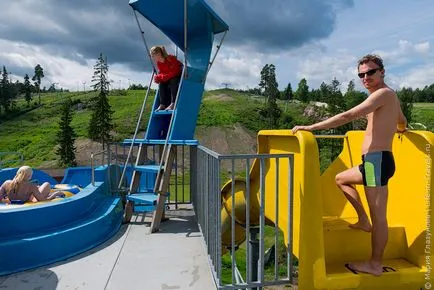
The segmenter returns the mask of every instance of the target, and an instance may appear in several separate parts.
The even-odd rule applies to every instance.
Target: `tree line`
[[[2,67],[1,75],[0,80],[0,114],[2,111],[6,114],[17,109],[16,102],[16,98],[23,94],[28,106],[30,106],[30,102],[32,101],[32,94],[37,92],[39,97],[38,101],[39,105],[41,103],[40,96],[40,89],[41,81],[44,77],[44,71],[40,64],[36,64],[33,75],[31,79],[34,83],[31,83],[29,73],[24,76],[23,82],[18,81],[17,79],[14,83],[10,74],[5,66]]]
[[[368,93],[356,90],[354,79],[348,83],[345,93],[342,93],[342,85],[335,77],[330,83],[322,82],[318,89],[310,89],[306,78],[302,78],[299,82],[294,92],[290,81],[283,91],[279,91],[276,79],[276,68],[274,64],[266,64],[262,69],[260,73],[260,81],[257,87],[252,89],[239,91],[257,95],[264,96],[265,102],[265,106],[260,112],[261,116],[266,119],[270,128],[278,128],[291,126],[291,116],[285,115],[276,103],[277,99],[290,102],[295,101],[306,104],[315,103],[324,109],[317,114],[316,118],[324,118],[324,115],[331,116],[345,111],[363,102],[368,96]],[[422,89],[403,88],[396,91],[401,103],[402,110],[410,124],[413,119],[412,109],[414,102],[434,102],[434,84],[426,86]],[[359,129],[356,121],[351,124],[335,129],[337,133],[344,133],[348,130],[355,129]],[[323,103],[327,104],[323,106]],[[311,120],[316,122],[317,120]]]

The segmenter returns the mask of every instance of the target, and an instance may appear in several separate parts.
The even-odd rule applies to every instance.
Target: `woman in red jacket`
[[[177,92],[181,76],[182,70],[182,63],[178,61],[176,57],[172,55],[168,55],[164,47],[162,46],[155,46],[151,48],[150,53],[152,58],[156,64],[158,69],[158,74],[155,75],[154,80],[159,86],[159,92],[160,104],[157,111],[162,110],[173,110],[174,108]]]

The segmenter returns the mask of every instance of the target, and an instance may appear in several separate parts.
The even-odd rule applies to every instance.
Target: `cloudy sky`
[[[376,53],[382,56],[385,62],[387,81],[393,88],[398,89],[404,86],[421,87],[434,83],[434,35],[431,30],[434,25],[434,3],[430,0],[415,0],[411,1],[395,0],[374,1],[332,0],[206,0],[229,26],[230,30],[211,70],[206,85],[208,89],[223,87],[222,83],[229,83],[234,88],[253,88],[258,85],[260,69],[269,62],[275,65],[279,86],[281,90],[290,82],[295,90],[300,78],[307,78],[310,88],[318,88],[322,81],[329,82],[335,77],[341,82],[344,91],[349,80],[355,79],[360,89],[356,67],[357,59],[367,53]],[[149,83],[150,66],[138,28],[127,0],[43,0],[0,0],[0,65],[5,65],[13,79],[22,80],[26,72],[32,77],[34,66],[39,63],[44,68],[45,74],[43,85],[48,86],[55,82],[56,86],[73,90],[89,88],[95,60],[101,52],[107,56],[110,67],[110,77],[116,87],[127,87],[129,83]],[[174,49],[160,32],[145,20],[141,20],[149,45],[166,44],[170,53],[174,53]]]

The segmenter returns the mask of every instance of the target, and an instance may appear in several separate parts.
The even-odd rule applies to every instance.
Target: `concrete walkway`
[[[90,289],[94,290],[105,289],[121,290],[126,289],[132,290],[137,289],[143,290],[194,289],[203,290],[216,289],[209,266],[204,243],[194,218],[194,214],[190,207],[180,210],[168,211],[166,215],[171,219],[161,224],[160,231],[149,235],[150,214],[134,216],[130,224],[122,226],[118,234],[102,245],[80,255],[65,261],[32,270],[6,276],[0,277],[0,289],[15,289],[19,290],[32,289]]]

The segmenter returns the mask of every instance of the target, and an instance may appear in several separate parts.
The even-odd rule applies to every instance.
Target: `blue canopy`
[[[185,52],[184,37],[184,0],[130,0],[129,4],[133,9],[137,11],[158,28],[178,46],[181,50]],[[197,43],[208,44],[210,40],[213,40],[213,35],[229,30],[228,26],[208,5],[204,0],[187,0],[187,36],[188,42],[187,47],[191,46],[192,42]]]

